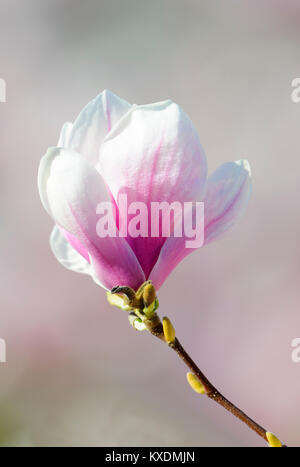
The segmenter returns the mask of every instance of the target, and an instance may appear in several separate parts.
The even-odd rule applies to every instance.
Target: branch
[[[132,310],[129,316],[130,324],[137,330],[142,331],[146,329],[153,335],[169,345],[176,353],[191,371],[187,376],[187,380],[194,391],[201,394],[205,394],[247,425],[251,429],[267,442],[272,447],[285,447],[275,435],[268,431],[253,420],[246,414],[227,399],[218,391],[199,368],[186,351],[176,337],[175,330],[170,320],[166,317],[161,321],[156,311],[158,307],[158,302],[154,287],[151,281],[145,281],[136,292],[131,288],[123,286],[115,286],[107,295],[108,301],[113,305],[120,306],[120,299],[123,304],[120,308]]]
[[[156,337],[167,343],[170,348],[172,348],[185,364],[196,378],[187,378],[192,388],[198,392],[205,393],[208,397],[216,402],[243,422],[256,433],[273,447],[287,447],[281,444],[277,437],[257,423],[222,395],[208,379],[188,354],[179,341],[175,336],[175,331],[169,319],[167,318],[163,318],[163,325],[156,314],[155,322],[151,322],[145,323],[149,332]]]

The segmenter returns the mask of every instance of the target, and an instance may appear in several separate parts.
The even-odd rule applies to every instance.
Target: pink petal
[[[234,225],[244,210],[247,204],[251,191],[250,167],[247,161],[238,161],[224,164],[215,171],[209,178],[207,184],[206,194],[204,198],[204,245],[218,238]],[[159,257],[149,277],[153,282],[156,288],[159,289],[168,276],[177,265],[181,261],[189,254],[195,250],[192,248],[186,248],[186,243],[187,238],[185,236],[181,238],[176,238],[172,237],[167,239],[161,250]]]
[[[128,203],[142,201],[150,208],[150,202],[155,201],[161,202],[186,201],[194,200],[200,196],[204,187],[207,169],[205,156],[196,131],[190,119],[180,107],[171,101],[166,101],[160,103],[142,106],[135,106],[122,118],[105,139],[100,152],[100,157],[97,168],[102,175],[117,204],[119,195],[125,192],[128,196]],[[127,237],[128,241],[136,255],[147,278],[158,257],[165,238],[135,238]]]
[[[126,240],[117,236],[101,238],[97,235],[96,226],[99,217],[96,213],[96,208],[99,202],[103,201],[107,195],[105,187],[99,173],[79,154],[65,149],[57,148],[50,148],[41,162],[39,172],[39,189],[42,202],[57,224],[78,240],[79,244],[83,245],[88,253],[92,267],[98,280],[105,288],[110,289],[116,285],[128,285],[136,289],[145,279],[142,269]]]

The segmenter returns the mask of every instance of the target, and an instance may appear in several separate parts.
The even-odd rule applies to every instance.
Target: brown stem
[[[168,344],[177,354],[191,371],[192,373],[196,375],[204,387],[207,396],[216,402],[239,419],[266,441],[268,442],[266,435],[266,429],[261,426],[249,417],[242,411],[227,399],[215,388],[184,349],[176,337],[175,340]],[[165,342],[162,324],[161,325],[160,319],[153,328],[148,327],[148,330],[154,335]]]

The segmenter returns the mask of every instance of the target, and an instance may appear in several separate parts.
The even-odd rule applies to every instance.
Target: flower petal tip
[[[248,160],[246,159],[243,159],[235,161],[236,164],[245,169],[248,173],[251,178],[252,173],[250,164]]]

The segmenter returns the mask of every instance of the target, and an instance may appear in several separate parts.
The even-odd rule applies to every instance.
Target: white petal
[[[98,161],[100,145],[105,137],[120,119],[131,107],[129,103],[110,92],[105,90],[85,106],[75,121],[72,129],[68,143],[68,147],[73,150],[78,152],[83,155],[94,165]]]
[[[250,197],[252,184],[251,183],[251,174],[249,162],[243,159],[239,161],[226,163],[221,166],[208,178],[205,199],[204,197],[205,220],[205,244],[206,244],[218,238],[234,225],[244,210]]]
[[[115,198],[122,190],[132,195],[132,201],[193,201],[199,198],[206,179],[207,168],[206,159],[197,134],[193,124],[185,112],[176,104],[171,101],[166,101],[143,106],[133,106],[106,137],[101,147],[99,163],[97,167],[108,185]]]
[[[47,152],[42,158],[39,165],[38,176],[38,188],[41,201],[45,209],[49,215],[53,217],[53,215],[49,204],[47,190],[47,184],[50,177],[51,169],[51,165],[54,158],[60,155],[61,148],[56,147],[51,147],[53,148],[48,148]]]
[[[69,143],[70,138],[73,127],[73,124],[70,122],[65,122],[61,130],[59,140],[57,146],[67,148]]]

